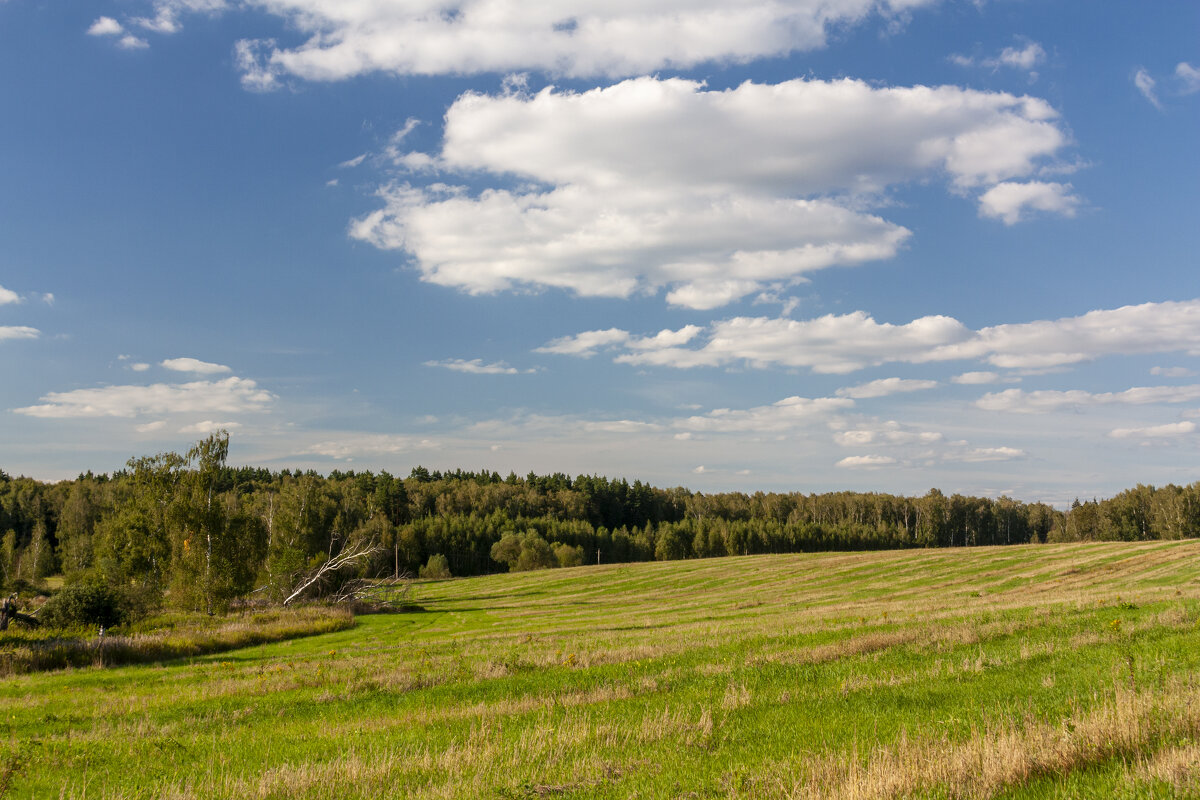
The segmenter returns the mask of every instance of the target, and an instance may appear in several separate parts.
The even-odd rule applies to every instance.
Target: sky
[[[1015,0],[583,0],[0,0],[0,469],[49,481],[120,468],[132,457],[185,448],[219,428],[231,433],[230,462],[282,469],[459,469],[605,475],[700,490],[955,492],[1066,504],[1135,486],[1200,480],[1200,4],[1179,0],[1142,4]]]

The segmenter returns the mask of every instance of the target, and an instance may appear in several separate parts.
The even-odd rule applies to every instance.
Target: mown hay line
[[[1200,687],[1176,683],[1157,693],[1115,689],[1111,700],[1056,724],[1033,721],[1020,725],[976,730],[963,742],[902,736],[895,745],[876,747],[862,758],[858,753],[821,755],[791,766],[791,786],[784,774],[776,773],[781,796],[796,800],[840,799],[849,800],[889,800],[941,788],[955,798],[984,798],[1042,775],[1061,775],[1120,756],[1126,757],[1154,751],[1159,743],[1171,738],[1196,736],[1200,731]],[[1169,771],[1177,759],[1167,757],[1161,769]]]

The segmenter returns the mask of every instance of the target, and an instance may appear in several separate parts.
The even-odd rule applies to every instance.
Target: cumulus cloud
[[[22,302],[21,296],[17,293],[2,286],[0,286],[0,305],[15,304]]]
[[[1134,73],[1133,80],[1135,86],[1142,95],[1155,107],[1161,109],[1162,105],[1157,95],[1156,82],[1154,78],[1144,68],[1140,68]]]
[[[879,469],[884,467],[896,465],[898,463],[896,459],[888,456],[874,455],[864,455],[862,456],[848,456],[838,461],[835,466],[840,468],[853,469]]]
[[[841,397],[848,397],[856,399],[862,399],[882,397],[899,393],[907,393],[935,388],[939,385],[937,381],[931,380],[903,379],[893,377],[869,382],[855,386],[838,389],[835,393]]]
[[[149,47],[149,44],[146,40],[131,34],[126,34],[118,40],[117,46],[123,49],[134,50],[145,49]]]
[[[417,187],[401,180],[380,189],[383,207],[352,222],[351,235],[381,248],[407,250],[425,280],[479,294],[524,287],[557,287],[588,296],[624,297],[666,288],[670,304],[708,310],[774,286],[798,282],[815,270],[892,257],[910,236],[909,230],[862,210],[866,201],[891,186],[937,174],[947,175],[956,192],[967,192],[1031,174],[1068,144],[1053,109],[1040,99],[950,87],[877,88],[860,81],[792,81],[771,85],[750,83],[717,92],[693,81],[644,77],[581,93],[545,89],[537,94],[463,95],[447,111],[442,149],[436,154],[395,154],[401,169],[417,164],[450,175],[491,176],[492,181],[526,180],[525,188],[492,187],[476,192],[446,182]]]
[[[131,418],[138,416],[183,413],[234,413],[265,410],[275,399],[274,395],[258,387],[253,380],[231,377],[216,381],[198,381],[180,384],[123,385],[50,393],[40,398],[40,404],[13,410],[28,416],[51,419],[112,417]]]
[[[124,27],[116,20],[110,17],[104,16],[99,16],[87,30],[87,34],[93,36],[108,36],[119,35],[124,32]]]
[[[1200,385],[1180,386],[1136,387],[1120,392],[1094,393],[1082,390],[1047,390],[1027,391],[1015,389],[986,394],[976,402],[976,406],[984,410],[1020,413],[1046,413],[1066,408],[1105,405],[1133,405],[1168,404],[1190,402],[1200,399]]]
[[[1195,423],[1188,421],[1136,428],[1126,428],[1114,429],[1109,433],[1109,437],[1118,439],[1131,438],[1147,439],[1166,438],[1174,438],[1194,433],[1197,427]]]
[[[862,311],[803,320],[737,316],[697,330],[686,328],[687,341],[682,344],[662,335],[638,337],[617,328],[559,338],[540,348],[541,352],[591,356],[603,349],[614,350],[617,363],[685,368],[743,364],[754,367],[807,367],[818,373],[840,374],[887,363],[920,363],[975,358],[1005,369],[1046,369],[1066,366],[1105,356],[1177,352],[1200,356],[1200,300],[1140,304],[1090,312],[1076,317],[992,326],[973,331],[949,316],[925,316],[904,324],[880,323]],[[969,372],[955,380],[959,383],[986,383],[996,378],[993,372]]]
[[[427,75],[519,72],[533,70],[575,77],[604,75],[614,77],[685,68],[708,62],[741,62],[823,47],[829,27],[859,23],[873,13],[895,18],[937,0],[748,0],[733,4],[716,0],[645,0],[639,3],[612,3],[605,0],[586,0],[570,3],[530,3],[513,0],[400,0],[360,3],[337,0],[247,0],[246,4],[285,19],[288,26],[311,38],[298,47],[257,46],[257,59],[242,69],[275,76],[292,75],[305,80],[336,81],[374,72]],[[172,10],[183,3],[173,2],[158,4]]]
[[[164,420],[157,420],[146,423],[137,425],[136,424],[135,429],[138,433],[151,433],[165,428],[167,422]]]
[[[719,366],[742,362],[761,369],[772,366],[807,367],[819,373],[846,373],[867,367],[895,361],[915,361],[940,346],[969,339],[973,333],[955,319],[938,316],[924,317],[903,325],[877,322],[863,311],[844,315],[827,315],[809,320],[737,317],[715,323],[704,332],[706,340],[699,348],[670,344],[659,347],[648,346],[650,338],[636,339],[642,347],[627,347],[615,359],[618,363],[680,367]],[[615,334],[610,334],[611,341],[620,345]],[[636,340],[626,333],[627,340]]]
[[[232,371],[230,367],[214,363],[201,361],[195,358],[186,357],[180,358],[167,359],[161,362],[161,366],[169,370],[199,374],[224,374]]]
[[[481,358],[468,360],[460,359],[447,359],[449,360],[423,362],[425,366],[445,368],[449,370],[473,374],[485,374],[494,375],[498,374],[511,375],[519,374],[521,371],[503,362],[498,362],[490,364],[484,364]]]
[[[979,212],[981,216],[1001,219],[1006,225],[1013,225],[1022,220],[1027,209],[1073,217],[1081,201],[1078,196],[1071,194],[1071,184],[1036,181],[1022,182],[1006,182],[994,186],[981,195]]]

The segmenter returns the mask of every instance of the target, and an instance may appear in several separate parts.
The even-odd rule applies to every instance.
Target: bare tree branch
[[[343,567],[352,566],[369,559],[384,548],[374,540],[364,540],[354,543],[349,543],[336,555],[331,557],[303,576],[293,588],[292,592],[282,601],[282,605],[286,606],[299,597],[310,588],[323,582]]]

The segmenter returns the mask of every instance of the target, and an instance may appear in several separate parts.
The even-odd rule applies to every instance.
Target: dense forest
[[[352,577],[465,575],[553,566],[807,551],[998,545],[1048,541],[1182,538],[1200,535],[1200,481],[1187,486],[1138,486],[1105,500],[1076,501],[1066,513],[1040,503],[945,494],[934,488],[920,498],[871,493],[704,493],[595,476],[497,474],[490,471],[436,472],[418,466],[404,479],[384,472],[336,471],[330,474],[227,466],[228,434],[220,433],[198,443],[186,454],[166,453],[131,460],[122,471],[50,484],[0,473],[0,575],[6,590],[35,588],[44,577],[62,573],[71,581],[97,581],[180,607],[214,610],[251,595],[279,602],[324,592]]]

